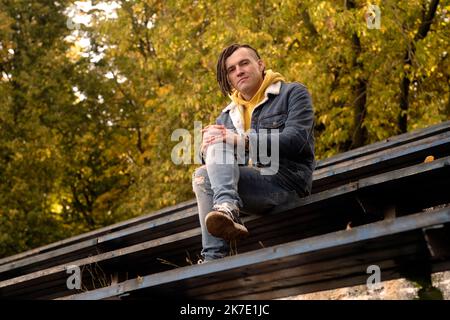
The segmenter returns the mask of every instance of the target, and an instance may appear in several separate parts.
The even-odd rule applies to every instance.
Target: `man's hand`
[[[208,146],[217,143],[223,143],[223,142],[235,145],[240,137],[239,135],[230,130],[226,129],[226,127],[222,125],[207,125],[202,131],[203,137],[202,142],[201,151],[204,152]]]

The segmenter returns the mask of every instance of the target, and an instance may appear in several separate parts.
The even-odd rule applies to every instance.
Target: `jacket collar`
[[[269,94],[278,95],[279,95],[281,88],[282,81],[279,81],[275,83],[270,85],[266,90],[265,93],[265,99],[262,101],[266,100]],[[226,112],[235,109],[237,106],[237,104],[232,101],[232,102],[223,109],[222,112]]]

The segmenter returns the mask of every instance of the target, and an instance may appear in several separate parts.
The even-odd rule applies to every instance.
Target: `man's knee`
[[[205,164],[195,170],[193,174],[192,179],[193,190],[195,193],[199,189],[204,192],[208,191],[206,189],[208,185],[208,175]]]
[[[209,145],[206,150],[205,163],[208,164],[235,164],[236,162],[234,151],[234,146],[226,143],[214,143],[216,144]]]

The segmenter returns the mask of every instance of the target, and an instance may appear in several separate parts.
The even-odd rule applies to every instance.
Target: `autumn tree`
[[[186,129],[194,137],[194,122],[199,121],[204,126],[213,122],[230,99],[221,95],[215,79],[216,61],[222,49],[233,42],[248,43],[259,50],[268,67],[283,74],[288,81],[297,81],[306,85],[312,94],[316,120],[316,158],[321,159],[403,132],[425,127],[450,118],[449,16],[450,6],[448,0],[372,1],[381,11],[380,29],[368,27],[369,2],[357,0],[337,1],[290,0],[266,1],[206,0],[66,1],[40,1],[0,0],[0,175],[0,257],[139,215],[192,198],[191,175],[195,167],[193,149],[190,163],[176,165],[171,157],[174,146],[180,142],[170,139],[175,129]],[[84,18],[85,22],[72,21],[75,17]]]

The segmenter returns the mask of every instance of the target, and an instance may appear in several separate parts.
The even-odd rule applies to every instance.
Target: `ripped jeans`
[[[208,146],[205,162],[206,164],[196,169],[193,175],[193,190],[196,196],[202,235],[202,256],[205,261],[221,258],[229,255],[229,245],[227,241],[213,236],[208,232],[205,222],[206,215],[211,211],[214,204],[220,204],[224,202],[234,203],[242,210],[249,213],[264,213],[276,206],[300,198],[295,190],[288,190],[280,184],[277,175],[261,175],[260,168],[247,166],[239,166],[235,158],[233,148],[227,147],[221,143]]]

